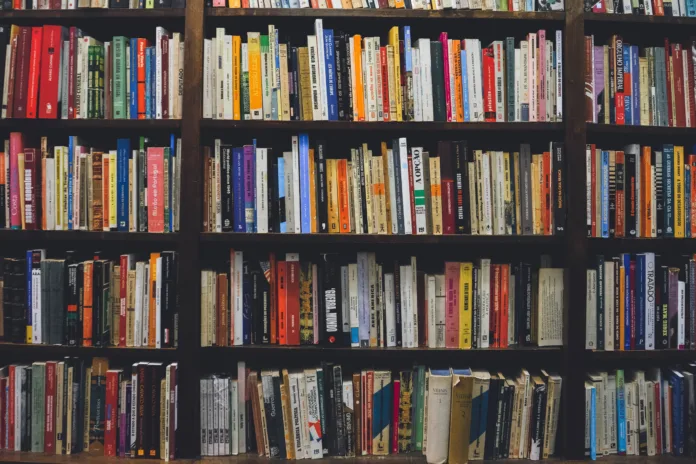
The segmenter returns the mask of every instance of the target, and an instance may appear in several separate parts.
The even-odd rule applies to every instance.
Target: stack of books
[[[124,254],[117,260],[104,259],[97,251],[88,261],[78,257],[75,252],[67,252],[65,259],[48,259],[44,248],[26,251],[26,258],[4,258],[1,291],[3,304],[0,308],[4,325],[4,340],[18,343],[81,346],[151,347],[156,348],[176,346],[178,321],[177,290],[177,253],[172,251],[150,254],[148,260],[139,260],[135,254]]]
[[[627,0],[584,0],[584,8],[586,12],[614,14],[627,14],[652,16],[691,17],[696,17],[696,8],[691,0],[645,0],[638,2]]]
[[[154,44],[146,38],[113,37],[111,41],[102,42],[86,34],[79,28],[53,25],[35,26],[1,25],[0,30],[0,80],[3,84],[2,118],[89,119],[180,119],[182,113],[184,50],[183,38],[180,33],[171,33],[162,27],[156,27]]]
[[[513,458],[539,460],[554,455],[562,390],[562,377],[543,370],[533,374],[522,367],[515,376],[466,368],[432,369],[418,364],[411,370],[396,371],[371,369],[346,373],[340,364],[323,363],[319,366],[301,370],[250,370],[240,361],[236,376],[220,375],[201,378],[201,454],[205,456],[235,455],[254,452],[263,457],[287,459],[319,459],[325,456],[353,457],[367,455],[380,456],[415,452],[424,454],[428,463],[464,463],[470,460]]]
[[[696,431],[695,421],[694,375],[696,371],[696,364],[690,363],[676,368],[653,368],[646,370],[618,370],[589,373],[585,382],[585,455],[593,459],[603,455],[627,455],[654,456],[658,455],[689,456],[693,458],[696,448],[693,438]]]
[[[562,121],[562,30],[547,34],[543,29],[527,34],[521,42],[512,37],[482,45],[479,39],[451,39],[446,32],[440,33],[439,40],[412,39],[410,26],[390,28],[387,43],[380,43],[380,37],[365,37],[324,28],[322,20],[318,18],[305,44],[279,42],[280,31],[270,24],[267,34],[248,32],[246,44],[240,35],[225,35],[225,28],[217,28],[215,37],[204,41],[204,73],[203,118],[232,120],[379,121],[518,122],[522,121],[555,122]]]
[[[613,257],[597,256],[595,268],[587,269],[586,348],[602,350],[644,350],[667,349],[692,350],[696,348],[696,256],[687,255],[680,259],[668,259],[654,253],[624,254]]]
[[[665,38],[664,45],[653,47],[641,47],[625,43],[620,35],[612,35],[607,46],[595,46],[594,36],[585,36],[585,113],[587,122],[623,125],[686,127],[696,127],[696,97],[694,91],[696,84],[694,77],[694,55],[696,51],[696,40],[684,44],[671,43]]]
[[[653,147],[634,144],[625,146],[623,150],[605,150],[588,143],[586,150],[587,233],[589,237],[609,238],[614,237],[648,238],[663,237],[690,238],[696,237],[696,155],[685,153],[685,147],[671,144]]]
[[[4,0],[0,4],[0,9],[5,10],[70,10],[88,8],[136,9],[185,8],[187,0],[99,0]]]
[[[557,1],[533,0],[499,0],[493,1],[471,0],[335,0],[230,0],[207,0],[206,6],[237,8],[293,8],[334,9],[404,9],[435,10],[452,9],[517,12],[550,11],[564,11],[564,0]]]
[[[521,144],[519,152],[475,150],[467,141],[439,141],[431,153],[423,147],[410,146],[404,137],[381,143],[373,152],[366,143],[351,149],[332,150],[329,158],[327,144],[322,139],[311,145],[307,133],[291,138],[291,150],[275,156],[272,148],[260,148],[255,139],[251,144],[238,147],[224,144],[218,139],[213,147],[204,148],[203,230],[212,232],[283,233],[426,234],[523,235],[564,235],[566,214],[566,171],[563,144],[551,142],[544,152],[532,154],[529,144]]]
[[[330,344],[355,347],[420,347],[461,349],[484,348],[505,348],[511,345],[561,346],[563,337],[564,270],[550,267],[550,259],[544,256],[540,267],[525,263],[492,263],[490,259],[481,259],[475,262],[446,262],[428,274],[418,267],[415,256],[378,263],[374,252],[359,252],[355,259],[335,254],[322,254],[313,262],[293,252],[277,258],[274,253],[261,257],[231,249],[228,265],[224,271],[203,270],[201,276],[201,346],[224,346],[258,344],[298,345],[303,344]]]
[[[0,428],[5,432],[0,435],[0,451],[27,451],[49,455],[73,455],[81,452],[112,457],[163,459],[167,461],[175,458],[177,443],[177,362],[166,366],[161,363],[135,362],[130,369],[110,369],[107,358],[93,358],[90,362],[72,356],[60,361],[35,362],[30,365],[14,364],[0,368],[0,388],[3,392],[0,402]]]
[[[167,147],[155,147],[150,138],[142,137],[132,145],[129,138],[118,139],[114,151],[90,147],[77,136],[68,137],[67,146],[49,147],[47,138],[43,137],[39,148],[26,148],[23,133],[13,132],[4,144],[4,152],[0,152],[0,228],[31,230],[66,230],[144,232],[162,233],[179,231],[180,221],[181,141],[172,134]]]

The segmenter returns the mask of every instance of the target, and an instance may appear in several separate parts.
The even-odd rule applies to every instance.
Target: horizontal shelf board
[[[696,128],[676,127],[652,126],[617,125],[611,124],[587,123],[587,135],[598,134],[627,135],[644,136],[648,135],[663,136],[696,136]]]
[[[681,25],[696,26],[696,18],[692,17],[653,16],[626,14],[607,14],[585,13],[584,16],[584,21],[591,23],[630,23],[649,24],[674,25]]]
[[[696,350],[678,350],[670,349],[668,350],[644,350],[622,351],[588,351],[586,352],[590,362],[597,361],[659,361],[667,363],[672,362],[677,363],[691,360],[696,361]]]
[[[57,119],[12,119],[0,119],[0,129],[23,131],[24,130],[109,130],[136,130],[140,131],[153,130],[178,130],[181,126],[181,120],[154,120],[114,119],[109,120],[105,119],[75,119],[71,120]]]
[[[97,356],[111,358],[139,358],[143,361],[171,360],[173,361],[177,359],[177,348],[131,348],[109,347],[88,347],[80,346],[74,347],[62,345],[39,345],[7,343],[4,342],[0,344],[0,355],[6,358],[10,355],[21,357],[22,359],[34,356],[40,357],[43,359],[59,359],[66,356],[87,357],[93,357]]]
[[[364,245],[376,244],[381,245],[406,245],[410,244],[455,245],[497,246],[507,245],[541,246],[545,247],[563,244],[563,236],[492,236],[470,235],[385,235],[363,234],[304,234],[270,233],[265,234],[249,233],[201,233],[201,242],[238,243],[292,245],[306,244],[311,245],[351,244]]]
[[[685,238],[589,238],[589,251],[618,254],[626,252],[683,252],[696,251],[696,240]]]
[[[292,346],[291,345],[246,345],[223,347],[203,347],[203,351],[232,352],[237,354],[246,353],[252,354],[257,353],[291,353],[295,354],[310,353],[358,353],[370,355],[380,354],[419,353],[417,352],[436,354],[471,353],[477,356],[489,354],[496,356],[512,353],[529,353],[533,352],[552,353],[558,353],[562,352],[562,347],[513,346],[509,348],[467,349],[425,348],[426,347],[412,348],[393,347],[385,348],[379,347],[357,348],[342,346],[308,345]]]
[[[440,19],[512,20],[517,21],[521,20],[538,21],[553,21],[562,22],[565,18],[564,12],[508,12],[469,10],[441,10],[437,11],[429,10],[394,9],[352,9],[348,10],[336,9],[258,9],[206,8],[206,16],[219,17],[267,17],[278,18],[287,17],[291,18],[296,17],[330,18],[335,17],[360,19],[371,18]]]
[[[204,119],[200,125],[205,129],[236,129],[277,130],[282,129],[296,131],[312,130],[373,131],[451,131],[464,132],[469,131],[474,132],[487,131],[499,133],[504,132],[544,132],[563,131],[564,123],[525,122],[501,123],[471,122],[466,123],[440,122],[363,122],[341,121],[246,121]]]
[[[90,8],[88,9],[64,10],[10,10],[0,11],[0,20],[19,20],[23,19],[40,20],[73,19],[102,19],[100,18],[113,19],[121,18],[128,19],[137,19],[150,18],[154,19],[165,18],[183,18],[185,14],[185,8],[141,9],[128,9]]]
[[[175,233],[169,233],[165,234],[157,233],[135,232],[100,232],[78,231],[55,231],[33,230],[18,230],[2,229],[0,232],[0,241],[27,241],[44,240],[48,242],[90,241],[127,242],[143,242],[174,243],[179,239],[179,235]]]
[[[156,464],[164,462],[163,460],[153,459],[133,459],[106,457],[97,453],[81,453],[69,455],[53,455],[41,453],[21,452],[16,452],[4,450],[0,454],[0,462],[6,463],[27,464],[61,463],[86,464],[104,464],[116,462],[126,464],[131,463]],[[177,458],[174,462],[181,464],[183,463],[190,464],[201,460],[185,459],[181,459]]]

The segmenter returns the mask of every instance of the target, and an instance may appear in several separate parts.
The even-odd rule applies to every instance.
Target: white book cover
[[[290,416],[294,433],[293,434],[295,456],[302,458],[304,455],[304,450],[302,446],[301,420],[300,411],[299,385],[297,373],[289,373],[289,399],[291,412]]]
[[[434,113],[432,87],[431,61],[430,44],[430,39],[418,39],[418,44],[420,64],[420,77],[421,81],[420,98],[423,113],[421,121],[430,122],[434,121]]]
[[[491,259],[481,259],[480,264],[480,317],[480,327],[489,327],[490,304],[491,296],[490,289],[491,267]],[[479,347],[482,348],[489,348],[489,331],[485,330],[480,330]]]
[[[447,463],[448,453],[451,405],[452,379],[450,370],[437,370],[429,369],[429,378],[427,400],[427,416],[426,418],[428,426],[424,433],[427,434],[427,448],[425,452],[427,462],[431,464],[438,463]]]
[[[321,459],[323,455],[322,453],[321,432],[321,423],[319,413],[319,385],[317,382],[317,369],[305,369],[305,382],[307,389],[307,418],[306,427],[309,433],[309,445],[310,455],[312,459]]]
[[[505,177],[504,156],[502,151],[490,152],[494,157],[495,163],[492,167],[495,171],[495,187],[496,193],[495,197],[494,232],[495,235],[503,235],[506,233],[505,214]]]
[[[381,68],[381,57],[380,50],[381,46],[379,36],[373,38],[374,42],[374,48],[375,78],[377,109],[377,121],[384,121],[384,113],[389,111],[389,107],[383,109],[383,84]],[[388,79],[386,84],[388,87]],[[385,52],[386,54],[386,47]]]
[[[237,371],[238,391],[239,395],[238,402],[238,415],[232,417],[238,417],[239,443],[239,449],[240,453],[246,453],[247,449],[246,442],[246,432],[245,428],[247,427],[246,408],[246,400],[248,396],[246,392],[246,386],[247,382],[245,362],[239,361],[237,364]]]
[[[138,388],[138,382],[137,367],[139,363],[134,363],[132,367],[131,382],[131,397],[130,436],[126,438],[130,449],[135,449],[137,437],[137,409],[138,401],[137,401],[139,389]],[[201,412],[201,429],[204,429],[203,418],[204,414]],[[67,382],[67,371],[66,369],[65,381]],[[204,406],[202,400],[201,402],[201,410]],[[201,384],[203,383],[204,379],[201,379]],[[204,449],[202,446],[201,450],[203,453]],[[201,388],[201,393],[204,391]]]
[[[480,122],[484,120],[482,69],[482,53],[481,42],[477,39],[473,39],[472,42],[474,52],[473,55],[473,67],[467,69],[472,69],[476,71],[468,74],[473,77],[472,87],[469,87],[470,99],[472,96],[471,92],[473,87],[473,96],[475,103],[475,111],[471,113],[472,121],[478,121]],[[476,119],[472,119],[475,114]]]
[[[411,147],[412,163],[413,184],[412,189],[414,198],[415,208],[416,234],[422,235],[427,233],[427,212],[425,202],[425,186],[423,158],[423,147]]]
[[[47,230],[51,230],[55,229],[55,211],[56,205],[55,201],[56,189],[55,164],[55,158],[45,158],[45,174],[46,192],[47,198],[45,199],[46,209],[46,226]],[[10,159],[7,155],[6,159]]]
[[[403,211],[403,215],[405,234],[410,235],[412,232],[412,222],[410,206],[410,192],[409,175],[408,156],[407,139],[403,137],[399,139],[399,149],[400,171],[402,187],[402,196],[401,201],[404,206]]]
[[[418,41],[411,50],[412,60],[413,98],[414,114],[414,120],[418,122],[423,121],[422,86],[423,86],[422,79],[422,72],[420,55],[420,51],[418,47]]]
[[[314,35],[308,35],[307,40],[308,54],[309,58],[310,76],[311,91],[312,115],[314,121],[320,121],[322,120],[320,82],[318,55],[317,37]]]
[[[678,320],[677,341],[678,349],[683,350],[685,341],[685,322],[686,312],[685,303],[686,299],[685,290],[685,282],[679,280],[678,285]]]
[[[394,274],[390,273],[386,273],[384,276],[384,292],[386,327],[386,347],[396,347],[396,333],[395,302]]]
[[[404,348],[408,348],[412,347],[412,341],[410,335],[412,328],[412,314],[411,316],[412,304],[411,300],[412,292],[411,286],[412,276],[412,271],[411,266],[405,265],[407,266],[400,266],[400,289],[402,313],[402,345]]]
[[[645,330],[645,350],[655,350],[655,312],[656,284],[655,253],[645,253],[645,269],[644,282],[646,282],[646,287],[644,293],[645,321],[646,325]]]
[[[536,83],[538,82],[538,58],[537,37],[537,33],[529,33],[528,38],[529,45],[528,52],[529,56],[528,61],[528,71],[529,111],[529,121],[535,122],[538,121],[538,87]]]
[[[656,452],[656,437],[655,430],[656,426],[655,405],[655,382],[651,381],[646,381],[646,391],[647,405],[646,412],[647,434],[647,456],[655,456]]]
[[[300,193],[300,184],[299,179],[300,179],[299,156],[299,141],[297,136],[293,136],[291,140],[292,148],[292,165],[293,181],[292,185],[293,193],[292,197],[293,205],[293,211],[294,217],[293,221],[294,233],[301,233],[301,209],[300,204],[301,200]]]
[[[515,92],[514,97],[514,113],[516,122],[521,122],[521,107],[520,103],[521,93],[521,62],[520,64],[521,56],[521,52],[519,48],[516,48],[514,52],[514,58],[515,62],[514,69],[514,88]]]
[[[358,267],[356,263],[351,263],[348,265],[349,283],[349,308],[351,343],[351,347],[360,347],[359,330],[359,312],[358,277]]]
[[[425,275],[425,296],[427,320],[427,334],[436,334],[437,321],[436,302],[437,298],[436,293],[436,278],[434,274]],[[431,335],[428,338],[428,348],[437,348],[437,338]]]
[[[504,78],[506,69],[505,54],[502,41],[493,41],[494,61],[494,71],[496,90],[495,94],[496,116],[496,122],[505,122],[506,118],[506,87]]]
[[[230,389],[231,393],[230,395],[231,417],[233,418],[230,422],[230,445],[232,455],[239,455],[239,439],[240,437],[237,418],[239,411],[239,400],[238,381],[235,379],[230,381]]]
[[[375,62],[375,41],[373,37],[365,37],[363,41],[365,49],[365,61],[366,71],[365,69],[366,78],[364,82],[367,104],[366,120],[372,122],[377,121],[377,102],[376,73],[377,65]]]
[[[387,149],[387,166],[389,181],[389,193],[390,205],[392,205],[392,212],[390,216],[392,234],[398,234],[398,218],[396,212],[396,203],[397,205],[395,178],[396,172],[394,162],[393,149]],[[359,205],[355,207],[359,209]]]
[[[4,119],[7,117],[8,85],[9,81],[9,71],[11,60],[11,53],[12,47],[9,43],[6,47],[6,56],[4,66],[5,72],[3,82],[2,108],[2,112],[0,116]],[[66,115],[67,113],[67,105],[63,105],[66,107]]]
[[[32,330],[32,344],[42,344],[43,340],[42,327],[43,327],[42,318],[41,296],[42,292],[41,281],[41,268],[32,268],[31,273],[31,278],[32,286],[31,291]]]
[[[563,344],[563,333],[564,273],[563,269],[555,268],[543,268],[539,270],[538,284],[538,288],[539,305],[537,317],[537,322],[538,346],[559,346]]]
[[[234,298],[234,345],[243,345],[243,325],[244,321],[243,314],[243,251],[234,251],[234,270],[231,269],[230,276],[235,275],[231,282],[234,286],[234,291],[230,297],[230,304]]]
[[[555,36],[556,64],[555,63],[556,71],[556,82],[555,84],[556,88],[555,95],[556,101],[555,105],[556,113],[556,122],[559,122],[563,120],[563,46],[562,31],[557,29]]]
[[[144,286],[143,279],[145,264],[144,262],[136,262],[136,274],[135,297],[134,328],[133,338],[135,347],[139,347],[142,346],[142,318],[143,308]]]
[[[597,329],[596,324],[597,302],[597,271],[589,268],[586,272],[586,338],[585,349],[593,350],[597,348]]]
[[[481,168],[480,173],[481,182],[479,183],[480,189],[479,191],[481,196],[482,210],[480,218],[479,233],[483,235],[493,235],[493,213],[492,182],[490,157],[487,152],[483,152],[481,156]]]
[[[225,29],[220,27],[216,29],[216,36],[214,40],[215,50],[214,48],[213,64],[215,76],[215,86],[213,96],[215,100],[216,119],[225,119],[224,102],[224,97],[223,99],[225,82],[224,81],[225,69],[223,61],[225,44]]]
[[[311,459],[309,428],[307,427],[308,421],[308,401],[306,380],[303,372],[296,373],[299,390],[299,402],[300,406],[299,410],[300,414],[300,424],[302,447],[304,452],[303,457],[307,459]]]
[[[351,148],[351,180],[353,192],[352,202],[354,217],[355,227],[353,227],[355,233],[359,234],[363,234],[364,219],[362,213],[362,193],[360,189],[361,182],[360,181],[360,165],[357,156],[357,150]]]
[[[341,329],[345,337],[346,336],[350,336],[350,312],[349,279],[349,272],[348,265],[344,265],[340,267],[340,293],[342,325]]]
[[[469,193],[469,197],[471,199],[470,211],[471,231],[472,235],[478,235],[480,232],[480,226],[478,218],[479,214],[478,213],[477,188],[478,184],[476,170],[476,162],[468,162],[466,167],[468,174],[468,184],[467,188]]]
[[[268,171],[268,160],[267,153],[268,149],[264,148],[256,148],[256,165],[255,169],[256,177],[256,221],[258,233],[267,233],[268,231]]]
[[[227,377],[222,378],[215,378],[214,383],[216,389],[216,393],[218,397],[217,404],[215,411],[219,431],[218,433],[219,441],[217,445],[219,455],[230,455],[230,445],[229,441],[230,429],[229,418],[230,396],[231,392],[230,381]]]
[[[272,84],[273,72],[272,57],[268,46],[261,49],[261,83],[262,105],[263,120],[272,120]]]
[[[178,44],[176,41],[176,37],[177,33],[173,33],[172,36],[168,42],[168,49],[167,51],[169,55],[168,67],[167,71],[169,91],[168,96],[169,119],[175,119],[176,117],[175,100],[176,90],[178,87],[178,82],[175,87],[175,83],[178,79],[178,71],[175,75],[174,69],[177,69],[178,51]],[[230,38],[230,56],[231,54],[231,36]],[[176,53],[173,52],[176,46]],[[231,60],[230,62],[230,68],[231,66]]]
[[[286,222],[286,229],[288,233],[295,233],[294,206],[294,191],[293,168],[293,157],[291,152],[284,152],[283,154],[285,174],[285,200]],[[299,179],[296,183],[299,184]]]
[[[222,53],[222,70],[223,86],[222,90],[223,100],[223,107],[222,118],[228,120],[233,119],[232,104],[232,35],[223,35],[224,39]],[[170,96],[172,93],[170,90]]]
[[[315,32],[317,48],[317,56],[319,84],[320,104],[321,116],[319,120],[328,120],[327,88],[327,81],[325,61],[325,48],[324,39],[323,20],[319,18],[315,20]]]
[[[446,304],[445,281],[445,277],[442,273],[435,275],[435,333],[435,348],[445,348],[446,344],[445,339]]]
[[[156,260],[156,282],[155,289],[156,293],[155,298],[155,325],[156,329],[155,340],[155,348],[161,348],[161,322],[161,308],[162,300],[161,302],[162,278],[162,258],[158,257]]]

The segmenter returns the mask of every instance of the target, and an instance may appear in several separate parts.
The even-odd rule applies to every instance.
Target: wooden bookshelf
[[[202,129],[233,130],[284,130],[293,132],[302,131],[349,131],[382,132],[386,131],[406,133],[417,132],[489,132],[508,133],[512,132],[527,133],[561,132],[564,127],[563,123],[526,123],[522,122],[500,123],[473,122],[469,123],[435,122],[360,122],[338,121],[242,121],[202,119],[201,124]]]
[[[25,231],[2,229],[0,232],[0,242],[20,242],[31,241],[35,242],[42,241],[49,243],[83,241],[94,246],[98,242],[137,242],[160,243],[164,246],[178,243],[178,234],[172,233],[120,232],[76,231],[57,231],[29,230]]]
[[[179,131],[182,126],[182,120],[158,120],[116,119],[74,119],[70,120],[56,119],[0,119],[0,130],[7,131],[18,131],[27,132],[61,130],[69,131],[88,131],[92,130],[107,131],[119,131],[126,132],[131,131],[139,135],[145,133],[151,133],[154,131]],[[74,135],[74,132],[65,135]]]
[[[95,20],[102,19],[146,19],[154,21],[165,18],[179,18],[183,19],[185,16],[185,8],[141,9],[136,10],[126,9],[109,9],[95,8],[93,9],[61,10],[0,10],[0,20],[9,21],[52,21],[64,19],[76,20],[83,19]]]
[[[628,14],[597,14],[589,12],[584,14],[584,18],[585,22],[591,24],[592,27],[596,27],[600,24],[607,25],[602,27],[614,27],[629,24],[654,25],[677,26],[696,26],[696,18],[692,17],[649,16]]]

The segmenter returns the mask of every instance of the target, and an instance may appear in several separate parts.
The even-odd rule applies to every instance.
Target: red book
[[[687,49],[687,54],[686,52],[687,60],[686,65],[687,67],[688,81],[685,85],[685,92],[688,104],[688,110],[690,117],[690,127],[696,127],[696,103],[694,100],[696,97],[695,92],[696,84],[694,70],[693,68],[694,64],[692,52],[696,46],[696,41],[691,41],[691,49]]]
[[[455,230],[455,190],[453,172],[453,167],[451,155],[451,143],[447,141],[440,141],[437,148],[440,159],[442,200],[443,208],[442,214],[443,234],[454,234]]]
[[[444,80],[443,84],[444,86],[447,117],[448,122],[452,122],[451,113],[452,97],[450,91],[449,78],[450,80],[449,57],[449,45],[447,32],[441,32],[439,38],[442,48],[443,65],[444,75]],[[436,83],[432,84],[436,86]]]
[[[8,416],[7,425],[8,429],[7,433],[8,437],[7,448],[14,451],[15,435],[15,401],[16,369],[16,365],[9,365],[9,373],[8,380],[9,378],[8,409]]]
[[[167,35],[163,35],[161,39],[161,47],[162,51],[161,55],[162,67],[161,78],[162,100],[162,119],[169,119],[169,95],[170,91],[169,86],[169,38]]]
[[[605,2],[607,0],[603,0],[596,2],[592,7],[592,12],[595,13],[606,13],[606,9]],[[514,11],[511,8],[510,11]]]
[[[672,58],[670,52],[670,47],[669,40],[665,38],[665,57],[666,79],[666,89],[668,108],[668,123],[669,127],[675,127],[675,121],[673,121],[673,108],[672,93],[673,77],[671,72],[672,68],[669,63],[673,63]]]
[[[411,188],[409,189],[411,217],[411,234],[415,235],[417,234],[416,217],[415,207],[414,190],[414,183],[413,170],[412,155],[409,154],[407,158],[408,160],[408,169],[409,185]]]
[[[391,451],[393,455],[398,453],[399,431],[399,423],[400,401],[400,379],[395,379],[393,382],[393,391],[392,398],[393,402],[392,409],[392,422],[391,426],[392,438],[391,445],[392,443],[392,447]],[[356,454],[361,451],[360,450],[356,450]]]
[[[372,456],[372,445],[373,443],[372,436],[369,431],[373,430],[373,405],[374,383],[374,370],[367,370],[366,390],[367,394],[363,402],[365,405],[365,413],[366,421],[365,419],[367,438],[367,454]]]
[[[613,45],[614,55],[612,59],[615,71],[615,117],[617,125],[625,125],[625,103],[624,94],[626,87],[624,80],[623,47],[623,39],[619,36],[614,36],[612,43]]]
[[[482,51],[483,89],[483,100],[484,120],[487,122],[496,122],[495,85],[495,72],[494,51],[492,47],[484,47]]]
[[[676,108],[676,118],[675,126],[680,127],[686,127],[685,91],[685,84],[683,76],[683,68],[682,49],[680,44],[672,44],[672,56],[674,73],[673,78],[675,100],[673,103]]]
[[[502,348],[508,348],[508,337],[509,301],[509,288],[510,268],[510,264],[504,264],[500,266],[501,270],[500,293],[500,331],[499,346]]]
[[[446,348],[459,348],[459,294],[460,272],[460,262],[445,262],[445,269],[445,344]]]
[[[145,62],[146,54],[146,50],[149,45],[149,41],[144,38],[139,38],[137,41],[138,50],[137,51],[137,79],[138,111],[138,119],[146,119],[146,66]]]
[[[287,264],[284,260],[277,262],[277,271],[278,295],[277,299],[278,303],[278,344],[283,345],[287,345],[287,284],[287,278],[286,274],[287,268]]]
[[[46,362],[45,395],[45,401],[44,452],[48,454],[56,454],[55,443],[55,424],[56,419],[55,415],[56,395],[56,371],[57,363],[54,361]]]
[[[552,188],[551,185],[551,152],[543,152],[542,159],[542,173],[543,177],[542,194],[542,208],[543,230],[543,235],[552,235],[552,215],[553,207],[551,199]]]
[[[110,224],[109,220],[110,216],[110,205],[109,196],[110,190],[109,186],[110,170],[114,168],[110,162],[110,156],[105,152],[102,161],[102,193],[103,223],[102,228],[105,232],[110,230]]]
[[[299,323],[300,319],[300,300],[299,280],[300,276],[299,255],[293,253],[289,253],[286,257],[287,273],[287,309],[286,313],[287,319],[287,345],[300,345]]]
[[[491,335],[490,340],[490,346],[495,348],[500,347],[500,303],[501,265],[496,264],[492,264],[492,277],[490,281],[491,289],[491,302],[489,322],[489,330]]]
[[[5,413],[7,410],[7,405],[5,392],[7,388],[7,384],[8,378],[4,377],[0,379],[0,392],[3,394],[0,394],[0,411],[2,411],[2,415],[0,418],[0,449],[7,449],[6,434],[7,426]]]
[[[663,0],[652,0],[653,2],[653,11],[655,16],[664,16],[664,5]]]
[[[388,89],[389,82],[388,79],[388,64],[386,47],[380,47],[380,58],[382,81],[382,97],[383,117],[383,121],[390,121],[389,87]]]
[[[33,27],[30,53],[28,80],[27,102],[26,115],[27,118],[36,118],[37,114],[37,110],[39,87],[39,76],[41,69],[41,62],[43,34],[43,27]]]
[[[31,43],[32,27],[20,27],[17,49],[15,72],[15,83],[13,101],[13,118],[25,118],[27,107],[27,96],[29,80],[29,67],[31,47]]]
[[[148,232],[157,233],[164,233],[164,171],[163,167],[164,159],[164,149],[161,147],[149,147],[147,150],[147,172],[148,218]]]
[[[68,94],[67,98],[68,102],[68,119],[76,119],[75,108],[76,73],[76,65],[78,42],[83,35],[81,30],[75,27],[71,27],[69,35],[68,78]]]
[[[105,415],[104,440],[104,456],[112,457],[116,456],[117,444],[117,431],[118,409],[118,403],[120,379],[121,370],[107,370],[106,375],[106,395],[104,407]]]
[[[126,318],[128,270],[130,269],[130,255],[121,255],[120,258],[119,295],[119,301],[120,305],[119,310],[119,346],[124,347],[126,346],[126,333],[127,329]]]
[[[274,252],[269,252],[269,269],[263,271],[270,288],[270,344],[276,344],[277,340],[277,332],[278,306],[276,280],[276,261]]]
[[[65,33],[65,29],[61,26],[45,25],[43,28],[43,35],[41,65],[40,82],[39,106],[38,113],[39,118],[49,118],[54,119],[58,117],[58,98],[60,82],[60,73],[62,61],[62,45]]]
[[[690,154],[688,158],[688,161],[691,168],[691,174],[690,178],[691,184],[690,186],[686,186],[686,188],[690,188],[690,203],[691,225],[690,238],[696,238],[696,155]],[[692,321],[692,322],[696,324],[696,321]]]
[[[591,197],[590,201],[591,205],[591,237],[597,237],[596,218],[596,187],[597,189],[595,178],[596,180],[596,145],[592,144],[588,146],[590,150],[591,174]]]
[[[40,161],[34,148],[24,148],[24,208],[25,226],[26,230],[33,230],[37,229],[37,211],[38,203],[36,197],[36,190],[39,185],[38,180],[38,165]]]
[[[10,39],[11,51],[10,66],[8,80],[8,85],[7,89],[8,97],[6,109],[6,118],[13,118],[14,98],[14,93],[17,56],[17,51],[19,40],[19,26],[13,25],[11,29]]]

